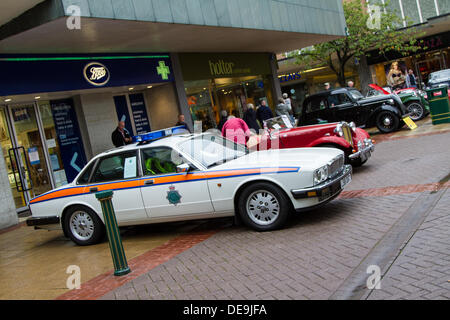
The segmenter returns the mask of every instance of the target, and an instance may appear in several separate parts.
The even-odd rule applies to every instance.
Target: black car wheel
[[[73,206],[66,213],[63,223],[64,233],[67,234],[72,241],[81,246],[85,246],[98,243],[102,240],[105,233],[105,229],[103,223],[94,211],[89,208],[82,206]]]
[[[238,207],[239,213],[244,223],[251,228],[257,231],[268,231],[280,228],[284,225],[290,213],[292,208],[290,199],[287,196],[280,188],[270,183],[264,182],[259,182],[246,187],[241,194],[238,201]]]
[[[394,131],[398,128],[400,120],[399,119],[397,115],[390,111],[383,111],[378,114],[378,115],[376,119],[376,125],[380,132],[385,133],[389,133]]]
[[[410,113],[410,117],[413,121],[417,121],[423,118],[425,112],[425,108],[424,107],[421,103],[413,101],[407,104],[406,105],[407,112]]]

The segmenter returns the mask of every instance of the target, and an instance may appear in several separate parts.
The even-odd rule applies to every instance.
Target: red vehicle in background
[[[286,115],[266,120],[264,126],[265,133],[257,138],[257,141],[250,142],[249,147],[259,150],[265,150],[273,148],[278,148],[282,149],[287,148],[316,147],[328,147],[341,149],[345,154],[346,162],[356,166],[360,166],[368,160],[374,150],[374,145],[370,136],[365,130],[356,127],[354,123],[349,124],[345,122],[320,124],[298,127],[294,127]]]

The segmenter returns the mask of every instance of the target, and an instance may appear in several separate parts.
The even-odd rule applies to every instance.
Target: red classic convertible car
[[[322,147],[328,147],[341,149],[345,153],[346,161],[354,166],[360,166],[366,162],[374,150],[374,145],[369,135],[365,130],[356,127],[354,123],[349,124],[345,122],[320,124],[298,127],[294,127],[289,119],[285,115],[267,120],[264,124],[264,134],[258,137],[257,141],[253,141],[251,148],[256,148],[256,150],[262,150],[274,148],[281,148]]]

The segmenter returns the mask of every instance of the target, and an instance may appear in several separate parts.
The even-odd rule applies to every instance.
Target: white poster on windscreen
[[[136,156],[132,157],[130,157],[125,159],[124,168],[124,179],[131,178],[135,178],[137,175],[137,169],[136,160]]]

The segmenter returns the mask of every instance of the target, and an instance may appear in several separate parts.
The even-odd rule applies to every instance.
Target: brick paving
[[[100,299],[221,299],[329,299],[374,247],[390,230],[421,194],[449,187],[449,183],[443,180],[450,172],[450,150],[442,147],[448,145],[450,132],[421,136],[414,139],[389,139],[377,145],[374,155],[364,166],[355,170],[354,179],[342,196],[321,209],[294,216],[285,229],[271,232],[257,233],[242,227],[227,227],[165,261],[156,264],[148,271],[125,281],[123,285],[103,295]],[[448,214],[449,191],[445,195],[412,238],[388,270],[382,281],[382,290],[373,290],[368,299],[400,299],[404,298],[439,299],[448,298],[449,260],[448,234],[450,229]],[[85,290],[84,298],[98,298],[90,293]],[[143,256],[140,262],[150,264]],[[403,287],[399,288],[399,283],[405,283]]]
[[[383,197],[342,199],[329,204],[323,209],[314,211],[294,217],[287,228],[279,231],[259,233],[236,227],[226,229],[121,287],[106,295],[101,299],[274,299],[327,299],[338,287],[415,199],[419,194],[395,195]]]
[[[372,291],[368,298],[369,300],[380,299],[439,299],[446,300],[450,299],[450,240],[449,236],[450,226],[450,191],[448,188],[444,195],[422,224],[383,277],[381,281],[381,289]]]

